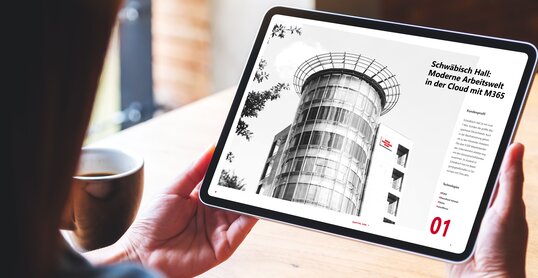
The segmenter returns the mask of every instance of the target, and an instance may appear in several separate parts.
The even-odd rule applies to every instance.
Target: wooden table
[[[388,277],[392,276],[405,277],[414,276],[419,277],[446,276],[445,263],[404,253],[272,222],[261,220],[237,251],[229,260],[203,275],[210,277],[267,277],[280,276],[322,277],[363,276]],[[95,144],[102,146],[115,146],[129,148],[144,156],[146,163],[145,190],[141,210],[147,205],[148,200],[212,143],[216,142],[229,109],[235,90],[229,89],[121,132]],[[526,145],[525,169],[526,179],[524,194],[527,206],[527,214],[530,231],[527,259],[527,273],[529,277],[538,277],[538,239],[536,235],[538,227],[538,190],[538,124],[538,87],[536,83],[529,98],[516,140]]]

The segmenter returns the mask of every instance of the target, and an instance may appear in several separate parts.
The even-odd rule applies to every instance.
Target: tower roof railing
[[[344,69],[354,71],[361,75],[369,77],[373,81],[380,85],[375,87],[381,88],[382,92],[377,92],[385,95],[385,101],[381,115],[385,114],[391,110],[399,100],[400,92],[400,86],[394,74],[385,66],[375,60],[362,55],[345,52],[329,52],[311,57],[299,66],[294,75],[293,82],[296,93],[301,94],[304,83],[308,77],[320,71],[331,69]]]

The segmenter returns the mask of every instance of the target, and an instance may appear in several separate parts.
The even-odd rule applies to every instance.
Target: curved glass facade
[[[349,214],[359,214],[360,204],[364,189],[364,182],[379,119],[383,108],[381,91],[373,85],[371,81],[357,73],[335,69],[327,69],[311,75],[302,86],[300,102],[286,142],[287,149],[283,152],[279,169],[275,178],[272,196],[281,199],[314,205]]]

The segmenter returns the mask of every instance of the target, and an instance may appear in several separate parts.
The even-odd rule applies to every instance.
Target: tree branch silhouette
[[[236,134],[244,137],[249,141],[253,135],[253,132],[249,130],[249,125],[245,122],[245,118],[256,118],[259,112],[264,109],[267,102],[275,100],[279,98],[282,90],[289,90],[289,84],[285,83],[276,83],[278,84],[267,90],[263,91],[253,91],[249,92],[236,129]]]

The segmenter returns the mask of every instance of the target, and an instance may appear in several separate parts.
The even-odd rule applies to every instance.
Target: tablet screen
[[[274,15],[266,30],[253,69],[245,73],[249,78],[208,189],[210,196],[407,242],[460,254],[465,250],[499,147],[528,59],[525,53],[507,50],[282,15]]]

